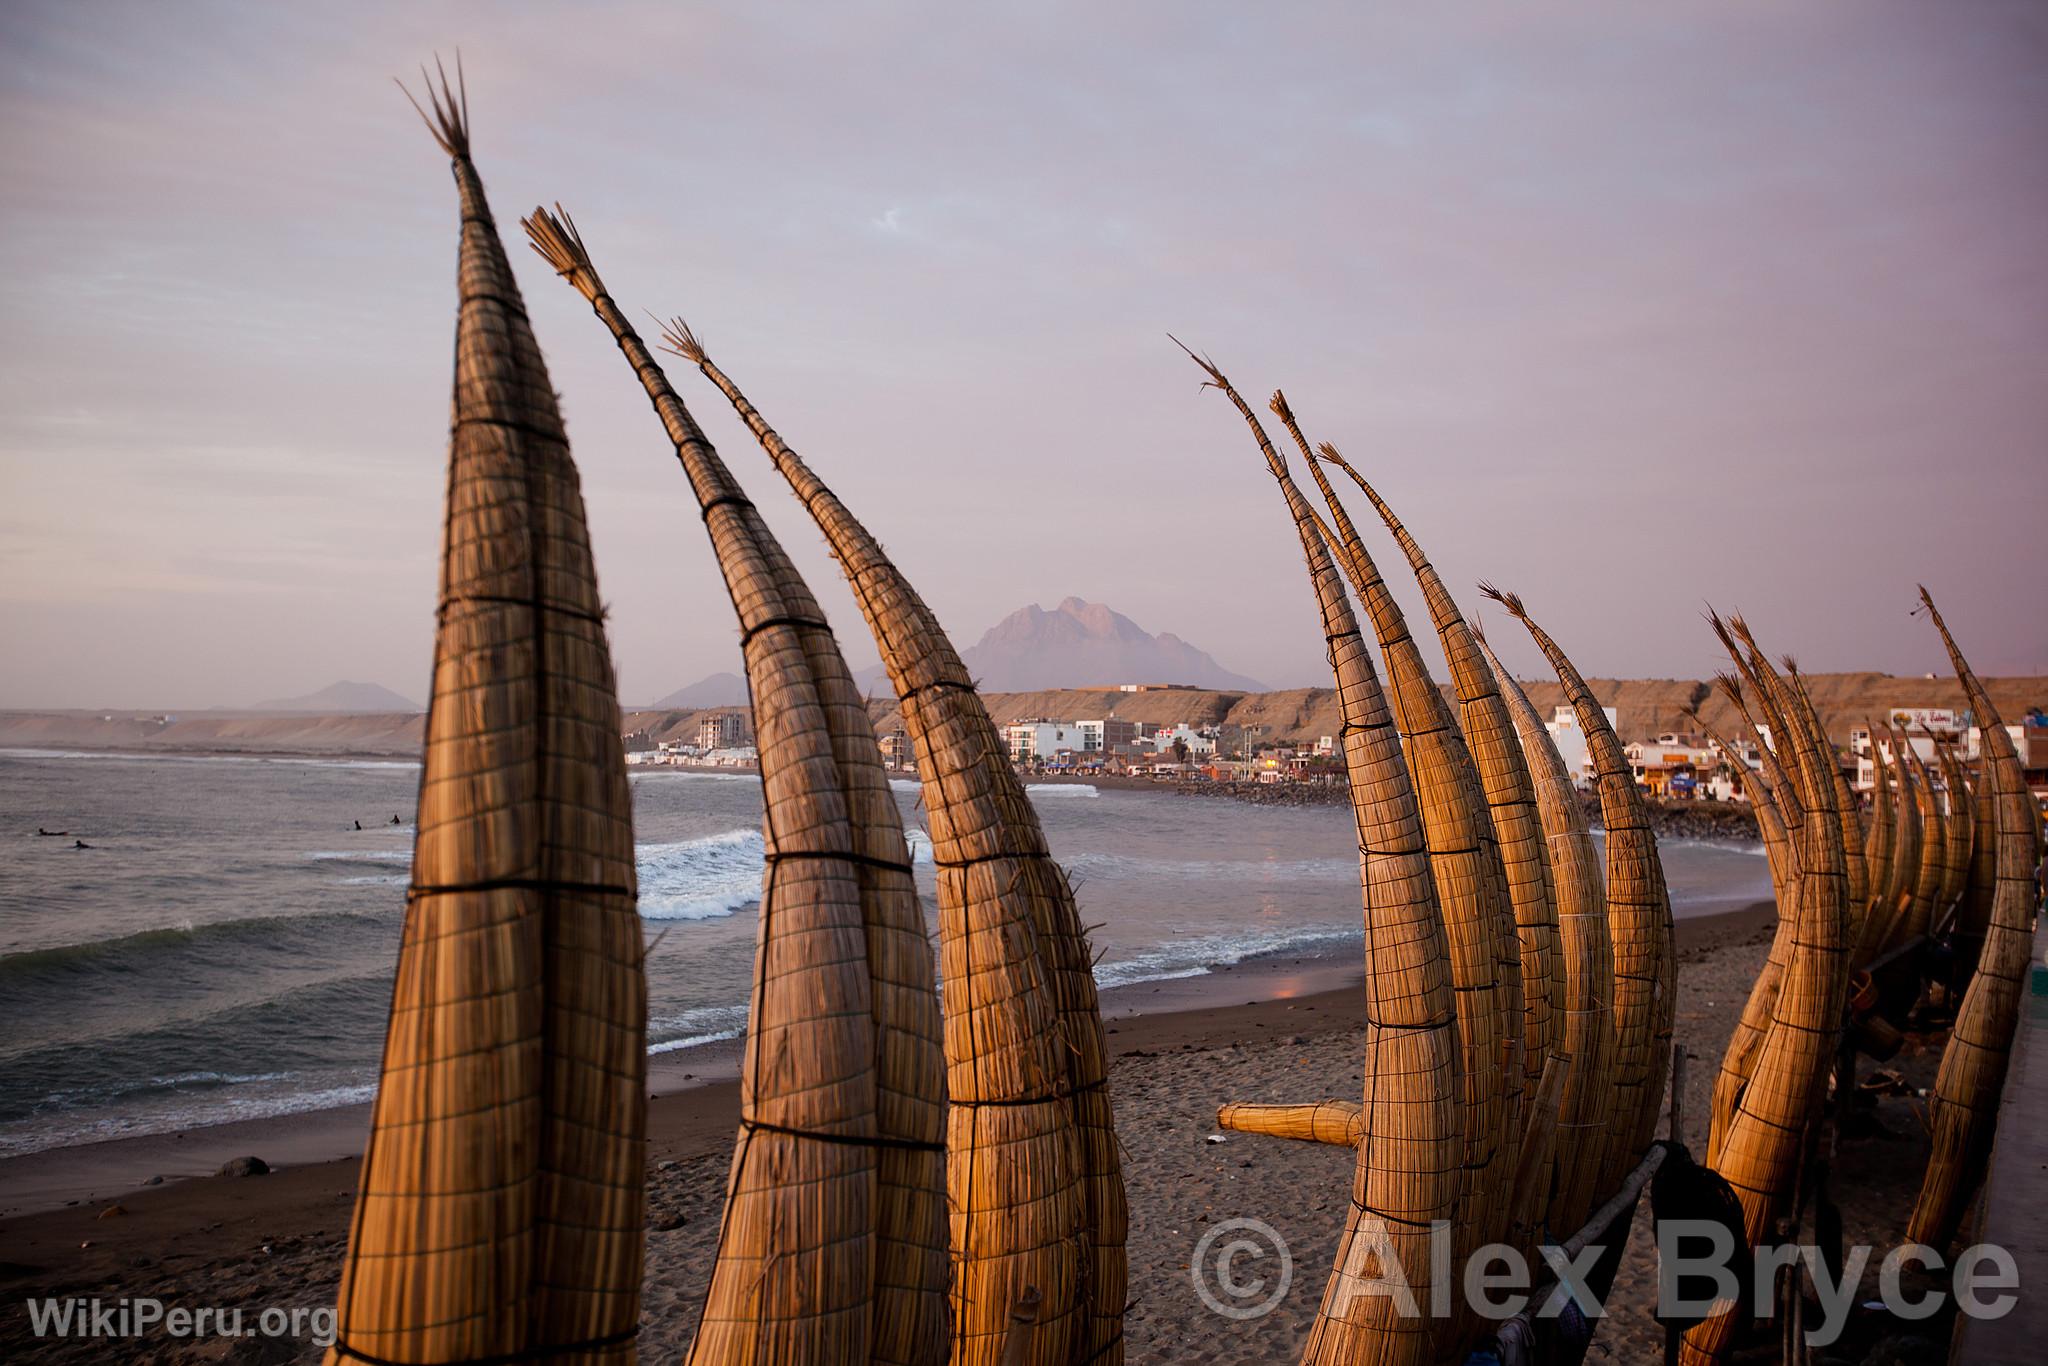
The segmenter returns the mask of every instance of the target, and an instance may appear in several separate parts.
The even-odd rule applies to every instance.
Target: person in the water
[[[390,822],[391,825],[397,826],[402,824],[400,817],[394,813]]]
[[[360,832],[363,828],[359,819],[353,822],[353,829]]]
[[[39,837],[59,837],[68,836],[68,831],[51,831],[39,826],[37,833]]]
[[[94,848],[94,846],[89,845],[81,839],[75,839],[74,844],[74,849],[85,850]]]

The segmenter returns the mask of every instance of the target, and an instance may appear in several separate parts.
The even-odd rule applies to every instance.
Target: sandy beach
[[[1360,1084],[1357,972],[1327,959],[1257,963],[1203,977],[1127,988],[1106,994],[1115,1095],[1132,1209],[1128,1330],[1132,1363],[1245,1363],[1292,1359],[1308,1331],[1344,1214],[1353,1162],[1350,1151],[1233,1133],[1211,1143],[1217,1105],[1240,1099],[1296,1100],[1356,1094]],[[40,1297],[156,1297],[168,1306],[323,1307],[331,1304],[353,1203],[364,1106],[64,1149],[0,1162],[0,1307],[0,1353],[11,1359],[99,1361],[104,1343],[35,1340],[26,1303]],[[679,1360],[689,1344],[712,1255],[737,1110],[733,1044],[658,1059],[652,1075],[648,1261],[640,1350],[648,1362]],[[1702,1147],[1711,1073],[1765,952],[1773,912],[1766,907],[1682,921],[1678,1035],[1692,1058],[1685,1107],[1693,1149]],[[1209,1312],[1197,1297],[1188,1265],[1206,1228],[1236,1217],[1265,1220],[1285,1239],[1293,1262],[1291,1286],[1270,1314],[1235,1321]],[[1847,1146],[1836,1183],[1849,1239],[1884,1246],[1899,1240],[1925,1149],[1907,1102],[1893,1100],[1882,1117],[1895,1136]],[[1647,1311],[1655,1281],[1644,1210],[1591,1360],[1644,1361],[1662,1340]],[[277,1362],[318,1359],[310,1340],[147,1339],[151,1361]],[[275,1170],[255,1179],[200,1175],[239,1155],[259,1156]],[[1905,1070],[1920,1085],[1934,1062],[1909,1044]]]

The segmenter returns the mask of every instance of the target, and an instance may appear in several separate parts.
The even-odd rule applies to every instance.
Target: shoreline
[[[89,1221],[107,1201],[184,1209],[188,1190],[227,1188],[293,1202],[307,1189],[354,1191],[354,1168],[368,1129],[370,1105],[366,1103],[235,1120],[164,1133],[126,1136],[0,1158],[0,1262],[21,1261],[11,1249],[26,1223],[72,1218]],[[1112,1055],[1239,1042],[1256,1030],[1331,1031],[1355,1027],[1363,967],[1352,958],[1280,953],[1217,967],[1204,973],[1103,989],[1102,1010]],[[649,1160],[684,1160],[729,1147],[737,1125],[740,1040],[726,1040],[649,1057]],[[1727,947],[1766,941],[1775,920],[1775,905],[1763,902],[1676,920],[1679,962],[1696,961]],[[242,1156],[260,1157],[274,1170],[259,1182],[214,1176],[223,1163]]]

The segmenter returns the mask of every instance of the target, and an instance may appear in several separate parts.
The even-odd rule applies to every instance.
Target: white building
[[[1938,708],[1911,708],[1897,707],[1886,710],[1885,720],[1904,733],[1908,748],[1932,769],[1940,767],[1936,739],[1949,743],[1961,741],[1961,756],[1970,760],[1977,756],[1980,731],[1970,721],[1970,712]],[[1875,787],[1875,755],[1880,752],[1889,766],[1900,760],[1889,735],[1881,730],[1874,741],[1868,725],[1857,725],[1850,731],[1850,748],[1856,759],[1855,790],[1868,791]],[[2017,735],[2021,727],[2007,727]]]
[[[1030,720],[1010,724],[1004,728],[1005,742],[1013,762],[1028,762],[1032,760],[1051,760],[1063,751],[1072,754],[1088,752],[1082,723]]]
[[[1151,744],[1160,752],[1172,751],[1176,741],[1183,742],[1190,756],[1214,755],[1217,746],[1215,738],[1189,727],[1185,722],[1170,728],[1162,728],[1148,737]]]
[[[1553,718],[1544,724],[1558,750],[1566,768],[1576,783],[1585,784],[1592,782],[1594,770],[1585,736],[1579,725],[1575,709],[1568,704],[1555,707]],[[1618,726],[1618,710],[1613,707],[1602,707],[1610,727]]]

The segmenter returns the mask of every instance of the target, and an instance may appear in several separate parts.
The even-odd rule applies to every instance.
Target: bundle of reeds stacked
[[[461,214],[454,394],[434,671],[418,801],[418,832],[386,1042],[327,1362],[633,1361],[644,1247],[645,995],[631,821],[616,694],[578,480],[551,386],[470,154],[466,97],[429,77],[427,124],[452,162]]]
[[[1355,1148],[1359,1146],[1364,1132],[1364,1109],[1360,1103],[1336,1098],[1307,1104],[1227,1103],[1218,1108],[1218,1128],[1262,1135]]]
[[[1449,939],[1463,1067],[1467,1177],[1464,1207],[1454,1229],[1454,1258],[1503,1235],[1511,1208],[1513,1178],[1529,1094],[1521,1044],[1524,1019],[1520,949],[1498,845],[1473,756],[1394,599],[1282,395],[1276,391],[1269,405],[1295,441],[1330,511],[1332,525],[1318,524],[1372,623],[1386,670],[1387,688],[1430,847],[1432,872]]]
[[[1522,1034],[1524,1073],[1531,1087],[1538,1083],[1560,1041],[1564,985],[1559,956],[1559,931],[1543,829],[1537,808],[1531,771],[1502,690],[1456,602],[1401,519],[1332,443],[1320,443],[1317,455],[1345,472],[1370,502],[1402,550],[1422,590],[1450,672],[1466,746],[1474,762],[1502,864],[1518,944],[1524,1014]],[[1549,1173],[1539,1166],[1536,1172],[1547,1188]]]
[[[1040,823],[969,675],[933,613],[873,537],[710,359],[699,340],[678,322],[667,334],[671,349],[694,364],[725,395],[824,534],[869,624],[916,749],[937,873],[951,1101],[948,1182],[953,1217],[955,1366],[995,1362],[1003,1354],[1012,1308],[1034,1287],[1042,1300],[1024,1362],[1086,1361],[1111,1366],[1122,1360],[1128,1216],[1107,1083],[1107,1056],[1088,944],[1065,873],[1049,854]]]
[[[1514,722],[1530,773],[1547,854],[1559,936],[1560,1019],[1557,1052],[1572,1059],[1560,1102],[1552,1194],[1545,1218],[1553,1233],[1580,1228],[1604,1192],[1599,1186],[1612,1118],[1614,954],[1609,932],[1601,858],[1573,780],[1547,728],[1520,685],[1500,662],[1477,628],[1472,633],[1496,679]]]
[[[1975,824],[1974,806],[1962,762],[1951,745],[1937,742],[1937,753],[1944,777],[1944,851],[1943,872],[1932,912],[1931,932],[1938,933],[1948,930],[1961,906],[1961,899],[1968,883],[1972,859]]]
[[[1952,941],[1956,960],[1956,982],[1965,984],[1976,969],[1996,897],[1998,848],[1996,804],[1987,766],[1980,760],[1978,774],[1972,793],[1973,824],[1969,873],[1956,917]]]
[[[1896,753],[1902,750],[1912,775],[1921,837],[1919,862],[1901,920],[1896,923],[1886,947],[1894,947],[1930,931],[1936,900],[1946,869],[1946,825],[1938,793],[1928,769],[1909,736],[1895,729],[1892,734]]]
[[[1466,1178],[1457,1032],[1446,934],[1418,806],[1399,736],[1338,573],[1313,512],[1250,407],[1210,361],[1195,359],[1244,418],[1288,506],[1317,598],[1338,695],[1354,816],[1359,836],[1366,961],[1363,1121],[1350,1205],[1336,1260],[1302,1360],[1309,1366],[1373,1366],[1457,1359],[1470,1332],[1450,1319],[1407,1315],[1379,1283],[1393,1278],[1370,1249],[1390,1248],[1408,1285],[1429,1265],[1430,1225],[1458,1211]]]
[[[766,871],[758,918],[755,984],[742,1072],[741,1121],[718,1248],[692,1362],[941,1362],[947,1337],[943,1144],[945,1091],[936,990],[905,838],[862,701],[815,598],[607,291],[571,221],[538,208],[525,222],[534,247],[592,306],[641,382],[690,481],[738,618],[762,774]]]
[[[1790,655],[1783,656],[1784,674],[1777,672],[1757,644],[1740,614],[1731,616],[1727,625],[1748,645],[1752,664],[1762,677],[1763,685],[1775,692],[1779,712],[1824,758],[1833,796],[1830,807],[1843,851],[1845,885],[1852,932],[1856,914],[1867,899],[1868,880],[1861,825],[1857,803],[1796,663]]]
[[[1586,739],[1596,775],[1606,836],[1606,887],[1609,924],[1615,962],[1614,1025],[1615,1036],[1614,1101],[1600,1191],[1612,1190],[1648,1145],[1662,1104],[1664,1060],[1668,1057],[1675,1000],[1676,961],[1669,898],[1654,833],[1620,741],[1583,677],[1551,636],[1531,619],[1519,596],[1482,583],[1481,592],[1501,603],[1526,627],[1559,678]]]
[[[1888,735],[1885,742],[1890,750],[1896,787],[1895,835],[1891,843],[1891,865],[1886,879],[1889,890],[1886,904],[1879,908],[1880,914],[1859,938],[1862,962],[1874,958],[1897,941],[1899,927],[1909,918],[1921,863],[1924,834],[1920,803],[1914,789],[1913,771],[1902,754],[1897,738]]]
[[[1712,1094],[1707,1160],[1710,1167],[1718,1158],[1743,1087],[1747,1084],[1770,1022],[1797,925],[1797,893],[1800,867],[1797,843],[1801,826],[1787,823],[1786,811],[1803,820],[1803,810],[1795,786],[1772,751],[1758,744],[1764,772],[1744,776],[1770,861],[1777,921],[1766,962],[1746,1001],[1719,1066]],[[1740,683],[1731,675],[1718,678],[1723,690],[1746,717],[1746,706]],[[1737,752],[1726,739],[1698,722],[1728,756]]]
[[[1925,587],[1919,596],[1949,653],[1982,735],[1981,802],[1995,806],[1998,862],[1993,908],[1977,970],[1965,992],[1942,1057],[1929,1107],[1934,1150],[1907,1230],[1910,1240],[1945,1248],[1955,1234],[1964,1207],[1985,1166],[1994,1133],[2030,951],[2030,927],[2034,897],[2033,873],[2041,856],[2040,814],[2029,792],[2017,751],[1994,705],[1946,627]]]
[[[1733,1188],[1742,1207],[1745,1237],[1752,1246],[1761,1240],[1790,1197],[1805,1157],[1808,1126],[1820,1102],[1842,1029],[1848,982],[1848,940],[1851,903],[1834,751],[1795,688],[1769,670],[1767,661],[1760,670],[1765,687],[1774,689],[1777,711],[1790,722],[1784,743],[1793,758],[1802,807],[1796,925],[1772,1005],[1771,1021],[1726,1128],[1715,1167]],[[1729,1349],[1739,1325],[1733,1304],[1725,1302],[1684,1336],[1682,1361],[1715,1362]],[[1737,620],[1729,625],[1753,647],[1747,628]],[[1752,648],[1752,663],[1763,658]]]
[[[1884,746],[1878,743],[1878,730],[1866,717],[1865,726],[1869,739],[1873,769],[1873,779],[1870,814],[1866,829],[1866,858],[1869,871],[1868,894],[1855,947],[1860,951],[1862,933],[1880,913],[1880,908],[1890,904],[1892,847],[1897,836],[1891,790],[1891,776]]]

